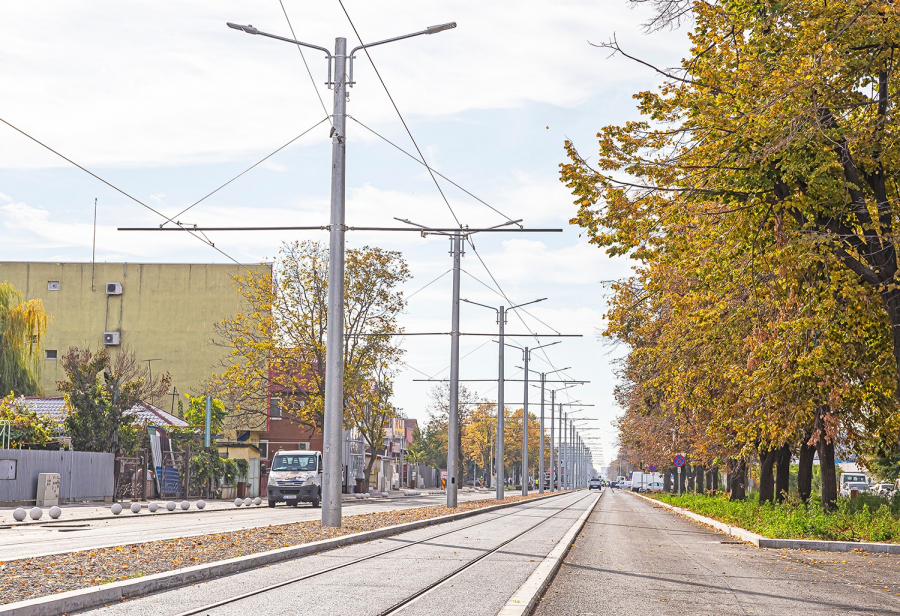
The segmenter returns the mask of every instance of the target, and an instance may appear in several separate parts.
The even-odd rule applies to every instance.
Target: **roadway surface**
[[[822,616],[835,614],[900,614],[900,557],[894,555],[762,549],[741,543],[621,490],[607,491],[586,524],[535,613],[539,616],[632,615],[682,615],[781,614]]]
[[[110,517],[108,507],[97,511],[104,518],[91,521],[62,521],[50,524],[24,524],[0,528],[0,561],[8,561],[16,559],[160,540],[209,534],[242,529],[321,519],[321,509],[302,504],[296,507],[280,505],[270,509],[263,500],[263,505],[248,508],[231,506],[224,510],[189,513],[175,512],[150,514],[145,511],[135,515],[126,509],[117,517]],[[345,515],[365,514],[446,504],[446,495],[424,495],[416,497],[401,497],[383,500],[345,500],[341,506]],[[494,493],[459,492],[459,502],[494,498]]]
[[[579,518],[599,498],[599,494],[580,491],[515,506],[374,541],[335,550],[113,605],[84,613],[106,616],[163,613],[171,615],[199,614],[221,616],[254,613],[277,614],[320,614],[357,616],[399,613],[405,616],[448,614],[455,616],[494,616]],[[216,607],[211,604],[308,574],[314,576]],[[401,607],[395,607],[408,598],[413,600]],[[386,550],[396,548],[391,554],[377,555]]]

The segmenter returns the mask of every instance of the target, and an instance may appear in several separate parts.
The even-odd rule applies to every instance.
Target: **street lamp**
[[[341,480],[342,460],[341,433],[343,422],[343,330],[344,316],[343,293],[344,288],[345,206],[346,117],[347,87],[354,84],[352,74],[354,53],[362,49],[425,34],[429,35],[457,27],[455,22],[429,27],[421,31],[367,44],[360,44],[348,54],[346,38],[336,37],[334,55],[326,48],[264,32],[250,25],[243,25],[227,22],[228,27],[250,34],[267,37],[324,52],[328,63],[328,87],[334,89],[332,139],[332,162],[327,313],[326,369],[323,447],[324,466],[321,522],[323,526],[340,527],[342,519],[341,502]]]

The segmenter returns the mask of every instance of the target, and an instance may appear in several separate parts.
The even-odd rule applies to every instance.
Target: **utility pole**
[[[554,476],[556,473],[556,465],[555,467],[556,456],[554,455],[555,445],[555,396],[556,390],[551,390],[551,398],[550,435],[550,454],[549,465],[550,475],[549,486],[551,492],[556,492],[555,487]]]
[[[453,263],[451,333],[451,355],[449,405],[448,440],[448,481],[446,489],[446,507],[456,508],[458,504],[457,466],[459,458],[459,443],[460,439],[458,410],[459,378],[459,327],[460,277],[462,242],[462,235],[457,231],[451,237]]]
[[[524,364],[524,387],[523,412],[522,468],[521,473],[523,478],[521,496],[528,496],[528,489],[524,478],[528,475],[528,423],[529,377],[529,370],[528,365],[531,352],[538,349],[557,344],[561,341],[558,341],[532,348],[526,347],[523,348]],[[540,484],[539,493],[543,493],[543,438],[544,386],[546,373],[541,373],[541,408],[540,461]]]
[[[341,433],[343,422],[343,355],[344,313],[343,295],[344,283],[345,220],[346,102],[346,38],[338,37],[335,42],[333,125],[332,135],[332,164],[328,288],[327,299],[328,303],[327,322],[324,426],[323,435],[323,479],[322,526],[340,527],[342,522],[341,455]]]
[[[362,44],[347,53],[346,38],[340,37],[335,38],[335,50],[333,56],[327,48],[263,32],[250,25],[241,25],[228,22],[228,27],[254,35],[259,35],[318,50],[326,53],[329,69],[329,84],[334,90],[334,95],[331,136],[332,140],[332,159],[327,318],[325,403],[323,428],[323,463],[322,526],[340,527],[342,520],[341,493],[343,403],[344,293],[345,208],[346,116],[347,86],[352,84],[353,59],[355,52],[369,47],[424,34],[430,35],[457,27],[455,22],[430,27],[422,31],[367,44]],[[330,78],[333,63],[334,79]],[[348,63],[351,77],[347,76]]]
[[[546,300],[546,298],[539,299],[506,308],[502,305],[498,308],[465,299],[461,301],[493,310],[496,314],[499,327],[499,356],[498,379],[497,422],[496,456],[497,462],[497,478],[496,499],[501,501],[504,497],[504,445],[503,441],[505,417],[504,402],[505,356],[505,340],[504,336],[507,312],[521,307]]]
[[[544,460],[545,450],[544,443],[545,429],[544,425],[545,403],[545,386],[546,374],[541,372],[541,399],[539,447],[539,494],[544,494],[544,481],[545,467]]]

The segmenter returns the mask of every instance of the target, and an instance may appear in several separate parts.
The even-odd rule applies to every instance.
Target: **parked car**
[[[880,482],[871,487],[871,492],[874,494],[879,496],[890,497],[892,496],[895,490],[895,485],[891,482]]]
[[[297,450],[295,451],[279,451],[275,456],[272,462],[267,486],[268,506],[275,507],[278,502],[283,502],[295,507],[300,502],[310,502],[314,508],[320,505],[323,468],[321,451]]]
[[[864,473],[841,473],[840,478],[840,496],[849,497],[851,493],[851,490],[857,490],[861,493],[865,492],[869,490],[869,484],[868,479]]]
[[[663,492],[663,482],[659,481],[654,481],[644,486],[643,491],[648,493]]]

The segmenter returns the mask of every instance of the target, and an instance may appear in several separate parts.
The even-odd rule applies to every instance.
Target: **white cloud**
[[[271,148],[303,130],[325,115],[297,51],[284,43],[243,34],[225,27],[225,21],[253,22],[259,28],[283,35],[289,32],[278,3],[252,4],[231,0],[212,3],[195,0],[161,0],[150,4],[50,0],[2,4],[0,18],[17,26],[5,30],[0,53],[0,82],[17,85],[4,96],[3,118],[85,165],[177,164],[229,160]],[[641,38],[639,26],[646,13],[628,9],[624,2],[534,0],[514,8],[507,3],[464,0],[448,5],[431,5],[409,0],[383,0],[377,3],[349,0],[346,4],[362,35],[370,41],[421,29],[426,24],[457,20],[457,30],[376,47],[370,52],[407,119],[443,117],[476,109],[514,108],[532,102],[571,108],[617,85],[632,84],[639,77],[622,63],[605,63],[606,54],[587,45],[586,39],[602,40],[617,32],[621,40],[637,40],[641,54],[655,58],[680,35],[663,33]],[[299,38],[331,48],[335,36],[344,34],[352,45],[352,32],[337,4],[287,4]],[[357,57],[348,112],[367,122],[395,121],[395,114],[365,56]],[[65,163],[4,126],[0,145],[0,167],[60,166]],[[332,93],[323,85],[327,67],[319,52],[304,51],[319,93],[330,111]],[[304,145],[328,141],[327,124],[302,139]],[[439,154],[423,143],[429,155]]]

